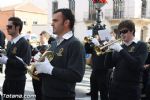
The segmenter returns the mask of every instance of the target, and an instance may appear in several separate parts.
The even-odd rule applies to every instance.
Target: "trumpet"
[[[96,53],[98,56],[107,52],[111,52],[111,51],[107,49],[107,47],[115,43],[122,41],[121,37],[120,39],[119,39],[112,41],[109,42],[103,46],[99,45],[101,46],[95,46],[94,49]]]
[[[92,41],[93,37],[91,36],[88,36],[84,37],[84,42],[86,43],[90,43]]]

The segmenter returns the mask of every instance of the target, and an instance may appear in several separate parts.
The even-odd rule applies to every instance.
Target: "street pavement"
[[[85,74],[83,80],[81,81],[83,82],[77,83],[76,88],[76,100],[90,100],[90,96],[87,96],[86,93],[90,91],[90,80],[89,82],[90,78],[91,70],[88,66],[88,68],[86,68]],[[29,75],[29,74],[26,75],[27,77],[25,89],[25,93],[26,99],[23,100],[35,100],[35,97],[32,85],[32,81],[30,76]],[[2,87],[4,79],[4,77],[5,75],[0,73],[0,95],[2,92]]]

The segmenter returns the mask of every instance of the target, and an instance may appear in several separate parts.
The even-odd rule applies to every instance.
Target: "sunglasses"
[[[121,30],[120,33],[121,34],[125,34],[130,30],[126,29],[123,29],[125,30]]]
[[[12,29],[13,25],[7,25],[8,30],[9,29]]]

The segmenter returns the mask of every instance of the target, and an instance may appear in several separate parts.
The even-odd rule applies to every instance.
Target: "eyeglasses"
[[[8,30],[9,29],[12,29],[13,25],[7,25]]]
[[[123,29],[125,30],[121,30],[120,33],[121,34],[125,34],[130,30],[126,29]]]

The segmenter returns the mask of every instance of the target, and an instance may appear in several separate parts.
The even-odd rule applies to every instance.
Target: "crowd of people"
[[[56,10],[53,14],[52,22],[51,26],[53,27],[53,33],[57,35],[56,39],[52,37],[45,31],[40,32],[40,44],[34,49],[30,43],[30,41],[21,36],[21,32],[23,27],[23,24],[20,18],[16,17],[10,17],[6,26],[7,32],[11,36],[11,40],[7,42],[6,50],[6,54],[0,53],[0,64],[5,64],[5,78],[2,89],[3,95],[3,100],[23,100],[25,86],[26,80],[26,75],[28,68],[30,65],[34,66],[34,70],[32,74],[39,78],[38,79],[32,78],[33,88],[36,96],[36,100],[75,100],[75,87],[77,82],[81,82],[85,72],[86,58],[85,60],[86,53],[91,54],[91,61],[92,71],[90,79],[90,86],[91,90],[90,92],[91,100],[98,100],[100,92],[100,100],[141,100],[141,79],[143,76],[143,86],[143,90],[146,95],[146,100],[149,100],[149,90],[150,86],[148,78],[144,80],[145,76],[145,69],[149,69],[150,63],[148,53],[147,44],[139,40],[135,39],[135,24],[130,20],[124,20],[119,23],[118,27],[118,31],[120,38],[121,36],[122,43],[115,42],[102,49],[100,48],[107,44],[105,40],[101,40],[101,38],[97,33],[88,41],[83,44],[74,36],[73,27],[74,29],[75,18],[73,14],[70,9],[65,8]],[[4,49],[4,37],[2,32],[0,30],[0,43],[1,49]],[[95,47],[98,47],[102,53],[98,54]],[[20,95],[18,96],[13,96],[13,98],[9,98],[5,95]],[[146,77],[148,77],[149,73],[148,74]]]

